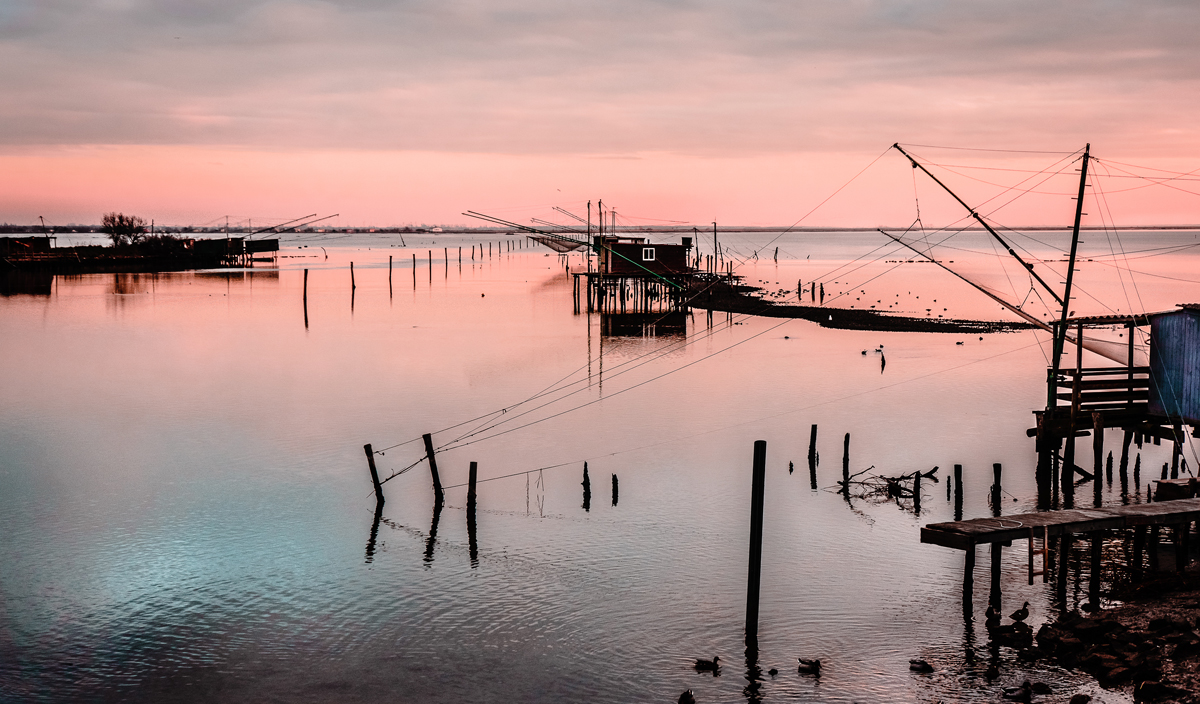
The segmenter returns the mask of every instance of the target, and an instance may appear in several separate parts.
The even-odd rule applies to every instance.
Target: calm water
[[[283,250],[279,270],[56,277],[45,294],[0,297],[0,701],[672,702],[687,687],[704,703],[746,700],[743,629],[752,442],[769,442],[759,666],[781,671],[760,690],[763,701],[860,702],[995,701],[998,687],[1033,675],[1060,685],[1061,701],[1079,688],[1099,694],[1089,679],[988,649],[982,629],[987,559],[980,553],[974,625],[960,611],[962,553],[918,543],[920,525],[953,518],[944,483],[928,486],[921,514],[890,503],[846,502],[828,489],[840,474],[842,434],[852,433],[851,467],[890,474],[965,465],[966,516],[986,515],[992,462],[1005,465],[1006,513],[1030,509],[1034,490],[1030,411],[1044,404],[1045,334],[925,335],[825,330],[808,322],[692,315],[683,336],[604,338],[596,318],[572,313],[571,283],[558,256],[534,248],[457,262],[458,236],[423,242],[361,237],[328,242],[296,240]],[[898,265],[876,236],[788,234],[740,271],[773,291],[821,276],[835,305],[880,306],[915,314],[999,317],[997,306],[931,264]],[[1080,277],[1088,291],[1117,309],[1157,310],[1196,299],[1197,257],[1197,233],[1129,234],[1124,243],[1137,283],[1119,279],[1096,236]],[[377,459],[385,477],[421,458],[419,435],[480,418],[434,436],[444,483],[459,485],[477,460],[481,479],[551,468],[480,484],[477,559],[470,558],[462,488],[450,488],[431,541],[432,491],[424,462],[389,482],[382,522],[371,547],[374,505],[362,444],[393,448]],[[957,244],[956,265],[1019,300],[1028,294],[980,238]],[[1005,555],[1005,608],[1030,600],[1034,627],[1051,615],[1046,587],[1025,585],[1023,543]],[[810,489],[805,461],[810,423],[819,424],[819,490]],[[745,255],[774,234],[730,235],[725,242]],[[796,657],[820,657],[826,666],[819,680],[796,674]],[[726,664],[717,678],[692,671],[692,659],[716,655]],[[1143,468],[1169,460],[1169,447],[1145,446]],[[581,508],[583,461],[593,482],[590,510]],[[935,663],[933,676],[908,672],[913,656]],[[486,415],[553,388],[558,390],[503,414]],[[301,299],[305,267],[309,268],[308,328]],[[982,670],[999,661],[1001,680],[988,685]],[[1086,574],[1072,587],[1071,603],[1086,597]],[[1086,312],[1105,311],[1081,296]]]

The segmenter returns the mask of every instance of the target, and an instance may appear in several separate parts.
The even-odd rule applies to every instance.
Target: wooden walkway
[[[968,551],[980,544],[1009,543],[1013,540],[1027,539],[1036,534],[1039,538],[1106,530],[1144,526],[1176,526],[1200,520],[1200,498],[1156,502],[1146,504],[1038,512],[933,524],[922,527],[921,542]]]

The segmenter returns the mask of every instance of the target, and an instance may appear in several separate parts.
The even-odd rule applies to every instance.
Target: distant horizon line
[[[154,228],[156,234],[249,234],[267,236],[285,234],[334,233],[351,234],[469,234],[488,233],[513,235],[530,233],[513,227],[476,227],[452,225],[407,226],[372,226],[305,228],[285,233],[246,227],[213,227],[182,225],[161,225]],[[879,230],[906,231],[908,226],[827,227],[809,226],[718,226],[717,233],[751,232],[796,232],[811,233],[834,232],[874,232]],[[101,226],[76,224],[62,226],[20,225],[0,222],[0,237],[15,234],[28,234],[52,236],[58,234],[103,234]],[[615,233],[660,233],[679,234],[695,232],[702,235],[713,232],[711,228],[677,225],[625,226],[617,225]],[[1200,230],[1200,224],[1178,225],[1134,225],[1117,227],[1095,226],[1081,226],[1080,231],[1177,231]],[[1003,231],[1071,231],[1072,227],[1058,226],[1024,226],[1020,227],[1005,227]],[[568,233],[585,234],[573,228],[565,226],[560,228],[544,227],[537,230],[558,234]],[[984,227],[957,228],[954,232],[988,232]],[[605,233],[613,233],[613,229],[606,229]],[[941,232],[947,228],[932,228]],[[598,229],[591,234],[600,234]]]

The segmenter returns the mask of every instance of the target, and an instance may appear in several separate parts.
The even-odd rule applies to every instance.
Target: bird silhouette
[[[1029,615],[1029,602],[1026,601],[1021,608],[1011,614],[1010,618],[1015,621],[1024,621]]]
[[[799,662],[798,669],[799,673],[808,674],[819,675],[821,670],[821,661],[818,659],[807,660],[802,658],[798,658]]]
[[[692,690],[688,689],[681,694],[678,699],[678,704],[695,704],[696,700],[692,692]]]
[[[696,659],[695,661],[694,668],[699,671],[716,671],[719,667],[719,656],[715,656],[711,660],[701,659]]]
[[[1026,680],[1018,687],[1005,687],[1002,694],[1004,698],[1014,701],[1029,703],[1032,697],[1032,689],[1030,681]]]

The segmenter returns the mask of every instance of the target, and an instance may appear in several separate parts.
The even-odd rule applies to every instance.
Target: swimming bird
[[[1053,694],[1052,688],[1047,684],[1041,681],[1032,683],[1031,690],[1034,694],[1045,695]]]
[[[1011,614],[1010,618],[1015,621],[1024,621],[1029,615],[1029,602],[1026,601],[1021,608]]]
[[[1083,694],[1076,694],[1069,700],[1069,704],[1088,704],[1092,699],[1091,695]]]
[[[818,675],[820,674],[821,666],[821,661],[818,659],[807,660],[802,658],[798,658],[799,662],[798,669],[799,673]]]
[[[696,700],[692,692],[692,690],[688,689],[681,694],[678,699],[678,704],[696,704]]]
[[[771,668],[768,672],[769,675],[773,678],[778,674],[778,670],[775,668]]]
[[[1032,690],[1030,681],[1026,680],[1023,684],[1017,687],[1007,687],[1003,689],[1003,697],[1010,700],[1028,703],[1031,702],[1032,694]]]
[[[695,660],[694,668],[698,671],[716,671],[719,667],[718,660],[719,662],[719,656],[714,656],[713,660],[699,659]]]
[[[910,670],[923,673],[929,673],[934,671],[934,667],[929,663],[922,659],[910,659]]]

